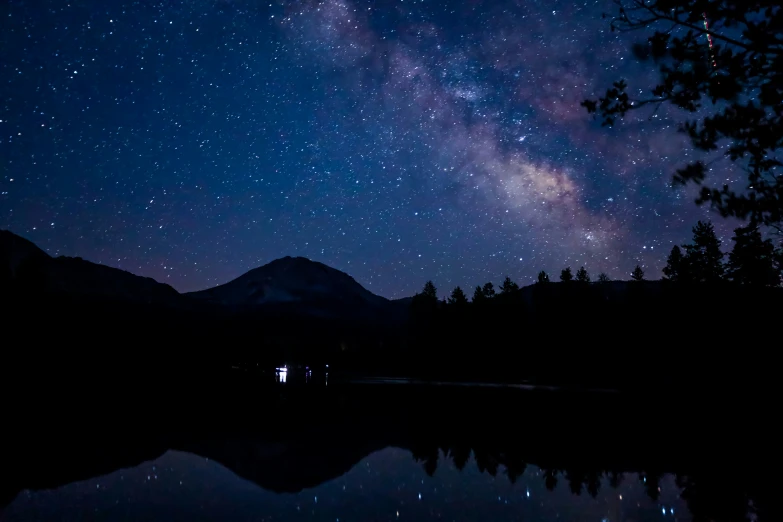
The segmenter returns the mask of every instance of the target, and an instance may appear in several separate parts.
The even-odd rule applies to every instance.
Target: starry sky
[[[0,5],[0,226],[30,239],[51,254],[78,256],[163,281],[184,292],[225,283],[253,268],[285,255],[304,256],[347,272],[373,292],[391,298],[412,295],[429,278],[442,290],[510,277],[524,286],[542,269],[555,276],[566,265],[624,280],[638,262],[656,279],[673,244],[687,242],[694,222],[711,216],[693,203],[694,192],[670,188],[671,173],[694,155],[685,138],[674,131],[681,115],[668,108],[635,116],[614,129],[601,128],[578,104],[599,94],[616,78],[632,78],[631,89],[650,88],[655,72],[634,60],[629,45],[644,35],[611,33],[601,14],[612,9],[611,1],[376,1],[335,0],[283,2],[248,0],[73,1],[7,0]],[[732,225],[720,219],[716,232],[728,244]]]
[[[421,464],[414,461],[409,451],[395,448],[386,448],[365,458],[344,475],[296,494],[276,494],[238,477],[218,463],[189,453],[170,451],[157,459],[138,466],[51,490],[20,493],[2,514],[4,520],[137,520],[160,521],[227,520],[281,521],[300,520],[329,522],[442,520],[453,521],[499,520],[539,522],[565,520],[592,522],[689,522],[693,518],[671,475],[662,477],[660,496],[656,502],[650,499],[642,482],[635,473],[626,474],[616,490],[603,478],[596,499],[585,492],[574,496],[561,473],[554,491],[547,491],[542,471],[531,465],[512,485],[501,469],[495,477],[479,470],[473,456],[461,472],[441,454],[440,464],[432,477],[427,476]]]

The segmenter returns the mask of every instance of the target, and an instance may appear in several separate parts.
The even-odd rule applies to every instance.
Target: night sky
[[[686,242],[696,221],[710,216],[693,204],[693,193],[670,188],[671,173],[689,159],[690,145],[674,128],[680,115],[664,108],[653,117],[647,112],[613,129],[602,128],[578,104],[621,77],[632,78],[631,88],[649,88],[657,76],[633,59],[629,44],[645,35],[611,33],[601,13],[613,9],[612,1],[586,2],[383,1],[370,3],[336,0],[272,3],[253,0],[72,1],[3,1],[0,9],[0,226],[30,239],[51,254],[78,256],[166,282],[184,292],[224,283],[250,269],[286,255],[302,255],[347,272],[373,292],[390,298],[413,294],[430,277],[441,290],[510,278],[530,284],[540,269],[554,277],[567,265],[624,280],[638,262],[656,279],[673,244]],[[715,218],[719,235],[728,244],[732,224]]]

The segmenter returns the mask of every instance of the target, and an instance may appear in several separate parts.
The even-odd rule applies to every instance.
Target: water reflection
[[[5,445],[0,485],[0,519],[226,519],[310,518],[314,520],[389,520],[438,517],[455,520],[572,519],[595,522],[692,520],[696,522],[737,522],[747,520],[750,500],[760,522],[778,520],[768,512],[777,494],[763,471],[770,446],[754,432],[751,441],[744,424],[733,430],[725,414],[707,416],[688,407],[679,411],[667,405],[667,419],[675,419],[663,427],[636,398],[604,394],[535,393],[519,390],[433,386],[348,385],[338,379],[325,388],[325,369],[315,367],[306,387],[308,366],[284,365],[272,376],[272,366],[259,378],[244,379],[234,370],[225,388],[215,385],[176,409],[167,401],[142,412],[120,411],[126,426],[155,426],[142,437],[131,430],[108,430],[104,410],[92,424],[75,424],[71,413]],[[70,424],[82,435],[59,438],[50,426]],[[10,426],[28,427],[22,420]]]
[[[673,476],[665,474],[658,483],[659,498],[651,499],[644,482],[635,474],[629,474],[613,486],[608,476],[591,477],[574,474],[552,486],[546,479],[550,471],[529,465],[518,474],[507,468],[488,468],[480,453],[470,455],[460,471],[460,463],[441,449],[432,457],[441,462],[431,473],[415,461],[408,450],[387,448],[369,455],[341,476],[295,494],[276,494],[242,478],[215,461],[186,452],[170,451],[153,461],[91,480],[70,484],[53,490],[21,493],[2,515],[4,520],[56,519],[61,520],[283,520],[419,520],[439,518],[458,521],[481,520],[566,520],[601,522],[678,520],[689,521],[692,517]],[[589,494],[574,494],[573,480],[595,480],[594,486],[588,486]]]

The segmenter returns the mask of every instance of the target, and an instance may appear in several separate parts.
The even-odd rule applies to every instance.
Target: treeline
[[[684,283],[714,283],[725,281],[756,287],[779,287],[783,281],[783,247],[776,249],[771,239],[763,239],[758,226],[753,224],[735,229],[734,246],[728,256],[721,251],[721,244],[711,223],[699,221],[693,229],[693,240],[691,244],[673,247],[663,270],[663,280]],[[491,281],[474,288],[471,303],[482,303],[499,295],[512,295],[521,288],[507,276],[497,291]],[[570,266],[560,271],[559,280],[564,283],[589,283],[593,280],[583,265],[574,274]],[[448,298],[443,298],[443,305],[463,305],[468,303],[468,297],[461,287],[457,286],[451,292]],[[421,292],[415,296],[420,301],[433,301],[438,299],[437,291],[432,281],[428,281]],[[630,281],[646,281],[646,273],[640,265],[636,265],[630,274]],[[547,272],[541,270],[537,277],[537,284],[549,283],[551,279]],[[597,276],[597,283],[607,283],[612,280],[603,272]]]
[[[762,363],[781,341],[779,322],[783,316],[781,280],[781,250],[775,251],[771,240],[763,240],[756,226],[736,229],[733,249],[726,257],[710,223],[699,222],[693,229],[693,243],[672,249],[662,280],[648,281],[640,265],[633,270],[630,281],[612,281],[602,273],[595,284],[583,266],[574,275],[569,267],[560,272],[560,282],[551,282],[547,273],[539,272],[537,284],[523,288],[507,277],[497,290],[491,282],[475,288],[471,300],[459,286],[442,299],[430,280],[412,300],[408,342],[393,363],[395,369],[429,378],[525,380],[581,386],[616,387],[650,387],[663,383],[693,386],[739,378],[746,385],[761,385],[769,368]]]

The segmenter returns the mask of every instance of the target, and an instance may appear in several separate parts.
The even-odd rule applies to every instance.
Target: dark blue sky
[[[54,255],[75,255],[164,281],[184,292],[221,284],[252,268],[288,254],[305,256],[348,272],[369,289],[388,298],[410,295],[431,277],[442,290],[510,277],[525,285],[542,269],[554,274],[567,265],[624,279],[638,262],[656,279],[672,244],[685,242],[695,221],[709,215],[692,203],[693,195],[669,188],[672,171],[686,161],[690,147],[674,129],[675,113],[662,109],[652,120],[647,113],[614,129],[601,129],[578,105],[621,77],[632,78],[632,89],[648,88],[655,77],[632,60],[629,43],[643,36],[611,34],[600,13],[612,10],[612,2],[436,2],[426,1],[355,2],[348,0],[284,3],[237,0],[70,2],[10,0],[0,8],[0,226],[26,237]],[[718,232],[728,244],[732,223],[718,221]]]

